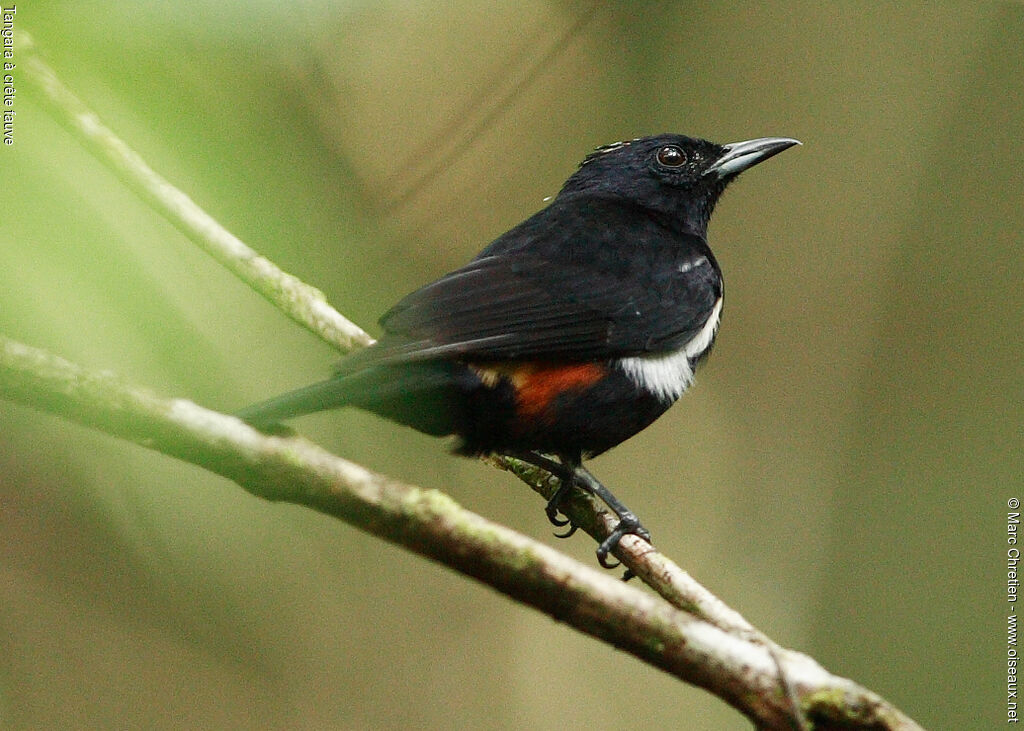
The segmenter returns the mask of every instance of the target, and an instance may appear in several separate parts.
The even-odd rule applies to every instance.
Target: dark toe
[[[635,517],[620,520],[611,533],[599,546],[596,552],[600,565],[605,568],[614,568],[620,565],[618,562],[608,563],[608,555],[614,551],[623,537],[627,535],[635,535],[647,542],[651,543],[650,532],[641,525]],[[633,575],[627,571],[624,580],[629,580]]]
[[[554,536],[561,539],[569,538],[578,530],[578,526],[571,524],[568,520],[561,524],[563,525],[568,524],[569,528],[563,533],[554,532]]]

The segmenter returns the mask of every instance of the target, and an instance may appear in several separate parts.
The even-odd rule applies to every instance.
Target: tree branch
[[[440,492],[402,483],[333,455],[301,437],[266,436],[232,417],[207,410],[187,400],[162,398],[145,389],[123,383],[111,374],[88,371],[49,353],[0,337],[0,396],[76,422],[191,463],[231,479],[257,497],[308,506],[464,573],[585,633],[605,641],[673,675],[715,693],[764,728],[790,728],[790,705],[777,680],[780,667],[798,692],[805,715],[820,728],[915,729],[919,727],[879,697],[848,680],[831,675],[809,657],[792,651],[777,652],[749,633],[731,633],[672,606],[661,599],[571,559],[549,547],[467,511]]]
[[[80,423],[224,475],[258,497],[306,505],[442,563],[723,698],[763,728],[792,728],[792,691],[805,717],[818,728],[915,729],[920,727],[882,699],[848,680],[830,674],[807,656],[779,647],[667,558],[633,535],[623,538],[615,555],[665,601],[570,559],[552,549],[465,510],[440,492],[404,484],[332,455],[301,437],[266,436],[231,418],[182,399],[166,399],[104,373],[89,372],[55,356],[0,337],[0,396]],[[372,338],[329,306],[320,291],[287,274],[237,239],[153,170],[69,91],[34,53],[28,36],[19,34],[22,71],[57,119],[91,152],[191,240],[295,320],[343,352],[370,344]],[[565,502],[563,513],[599,541],[607,536],[616,519],[588,496],[578,495]],[[548,498],[559,482],[541,470],[509,458],[495,456],[484,461],[511,472]]]
[[[194,243],[298,323],[343,352],[371,344],[373,338],[330,306],[321,291],[284,272],[229,232],[181,191],[157,173],[133,150],[119,138],[59,80],[55,73],[36,55],[33,42],[27,33],[19,31],[17,36],[20,70],[36,91],[48,110],[86,149],[111,170],[132,190]]]

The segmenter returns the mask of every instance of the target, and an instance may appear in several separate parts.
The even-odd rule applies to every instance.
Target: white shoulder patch
[[[710,347],[719,324],[723,300],[719,298],[704,326],[698,334],[676,351],[658,355],[638,356],[620,359],[619,364],[629,378],[664,401],[676,401],[693,382],[694,374],[690,361],[696,358]]]

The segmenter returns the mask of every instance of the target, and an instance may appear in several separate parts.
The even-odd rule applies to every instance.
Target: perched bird
[[[545,512],[554,525],[566,525],[558,506],[574,486],[595,493],[620,517],[618,525],[596,551],[601,565],[625,534],[651,538],[634,515],[581,465],[582,461],[607,451],[651,424],[692,384],[694,370],[713,346],[723,307],[723,279],[706,239],[709,218],[721,193],[738,174],[800,142],[787,138],[763,138],[723,145],[670,133],[602,146],[589,154],[548,206],[493,241],[469,263],[408,295],[380,319],[384,334],[375,344],[342,360],[332,378],[246,408],[238,417],[262,429],[294,416],[344,406],[358,407],[431,435],[458,435],[458,454],[500,453],[538,465],[561,479],[561,485]]]

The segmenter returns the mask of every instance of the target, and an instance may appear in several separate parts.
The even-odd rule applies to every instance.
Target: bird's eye
[[[658,163],[666,167],[673,168],[678,168],[685,164],[687,160],[685,153],[677,146],[672,145],[668,145],[658,149],[657,158]]]

